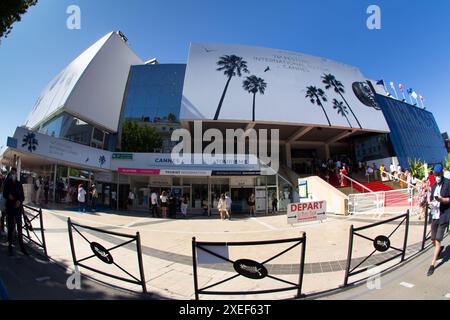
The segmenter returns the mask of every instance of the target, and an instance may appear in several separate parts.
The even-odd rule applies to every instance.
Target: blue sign
[[[11,148],[17,148],[18,142],[18,140],[14,138],[10,137],[8,137],[7,140],[7,146]]]

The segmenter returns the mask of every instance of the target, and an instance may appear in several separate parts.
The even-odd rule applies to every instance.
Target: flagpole
[[[392,86],[393,89],[397,100],[399,100],[397,92],[395,86]]]
[[[423,97],[420,98],[420,99],[422,107],[423,108],[425,108],[425,106],[423,102]]]

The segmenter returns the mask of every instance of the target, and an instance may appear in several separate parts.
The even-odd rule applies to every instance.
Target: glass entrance
[[[255,189],[253,188],[247,188],[241,187],[243,188],[232,188],[231,191],[232,206],[231,209],[232,213],[248,213],[250,212],[248,202],[248,198],[252,195],[250,194],[255,193]]]

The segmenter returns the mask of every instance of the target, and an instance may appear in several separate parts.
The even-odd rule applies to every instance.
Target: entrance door
[[[231,193],[232,205],[231,209],[232,213],[247,213],[251,212],[249,210],[248,199],[255,190],[254,188],[231,188]]]

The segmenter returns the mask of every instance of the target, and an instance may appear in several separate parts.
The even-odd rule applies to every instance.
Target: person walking
[[[391,179],[394,179],[396,174],[396,167],[394,163],[391,163],[390,165],[390,169],[389,169],[390,171]]]
[[[57,183],[56,190],[56,203],[61,203],[63,199],[63,196],[64,184],[61,178],[60,178]]]
[[[35,194],[35,201],[34,201],[36,205],[40,205],[40,199],[42,191],[42,177],[40,176],[36,179],[34,188],[36,193]]]
[[[220,198],[218,204],[218,208],[217,206],[220,216],[221,220],[225,220],[226,213],[227,209],[226,199],[225,194],[222,194]]]
[[[96,210],[96,205],[98,197],[98,192],[94,183],[91,188],[91,208],[92,212],[95,212]]]
[[[5,225],[6,227],[6,202],[8,200],[3,197],[3,192],[4,186],[6,179],[3,175],[1,175],[0,188],[0,234],[0,238],[6,238]]]
[[[131,189],[128,194],[127,205],[127,210],[129,206],[130,207],[133,207],[134,202],[135,198],[135,194],[134,193]]]
[[[429,276],[433,275],[435,270],[437,261],[444,249],[441,243],[442,243],[444,235],[449,225],[450,215],[450,180],[444,178],[442,165],[436,165],[434,168],[434,174],[436,182],[431,191],[431,208],[430,212],[431,224],[431,240],[435,249],[432,261],[427,274]]]
[[[169,218],[176,218],[177,200],[173,192],[169,192],[171,193],[168,196],[168,214]]]
[[[79,184],[78,189],[77,199],[79,204],[79,212],[86,212],[86,192],[83,186],[83,184]]]
[[[163,191],[160,197],[161,207],[162,218],[167,218],[168,203],[168,199],[166,191]]]
[[[227,192],[225,195],[226,206],[226,210],[225,212],[228,219],[229,220],[231,220],[231,210],[232,200],[229,196]]]
[[[431,191],[430,180],[426,178],[423,178],[421,183],[419,187],[418,197],[419,203],[420,212],[419,217],[418,219],[421,220],[425,218],[426,210],[428,206],[429,200],[429,196]]]
[[[272,213],[276,213],[278,210],[278,200],[275,193],[274,193],[272,197]]]
[[[254,193],[252,193],[248,199],[248,203],[250,211],[250,216],[255,216],[256,218],[256,202]]]
[[[158,216],[158,197],[157,193],[153,190],[151,194],[150,205],[151,213],[154,218]]]
[[[15,231],[17,226],[17,232],[18,240],[21,250],[23,254],[28,255],[23,242],[22,227],[23,201],[25,200],[23,187],[21,183],[17,178],[17,168],[11,168],[10,173],[7,179],[6,179],[3,191],[3,196],[6,200],[7,226],[8,224],[8,252],[10,256],[14,256],[13,247],[13,243]]]
[[[47,177],[44,182],[44,188],[43,186],[44,192],[45,205],[48,205],[49,195],[50,186],[49,182],[49,178]]]
[[[340,171],[340,186],[342,187],[346,187],[347,185],[347,179],[346,177],[348,173],[345,164]]]
[[[181,212],[184,218],[187,218],[187,214],[188,204],[189,203],[188,198],[186,194],[184,194],[181,200]]]

